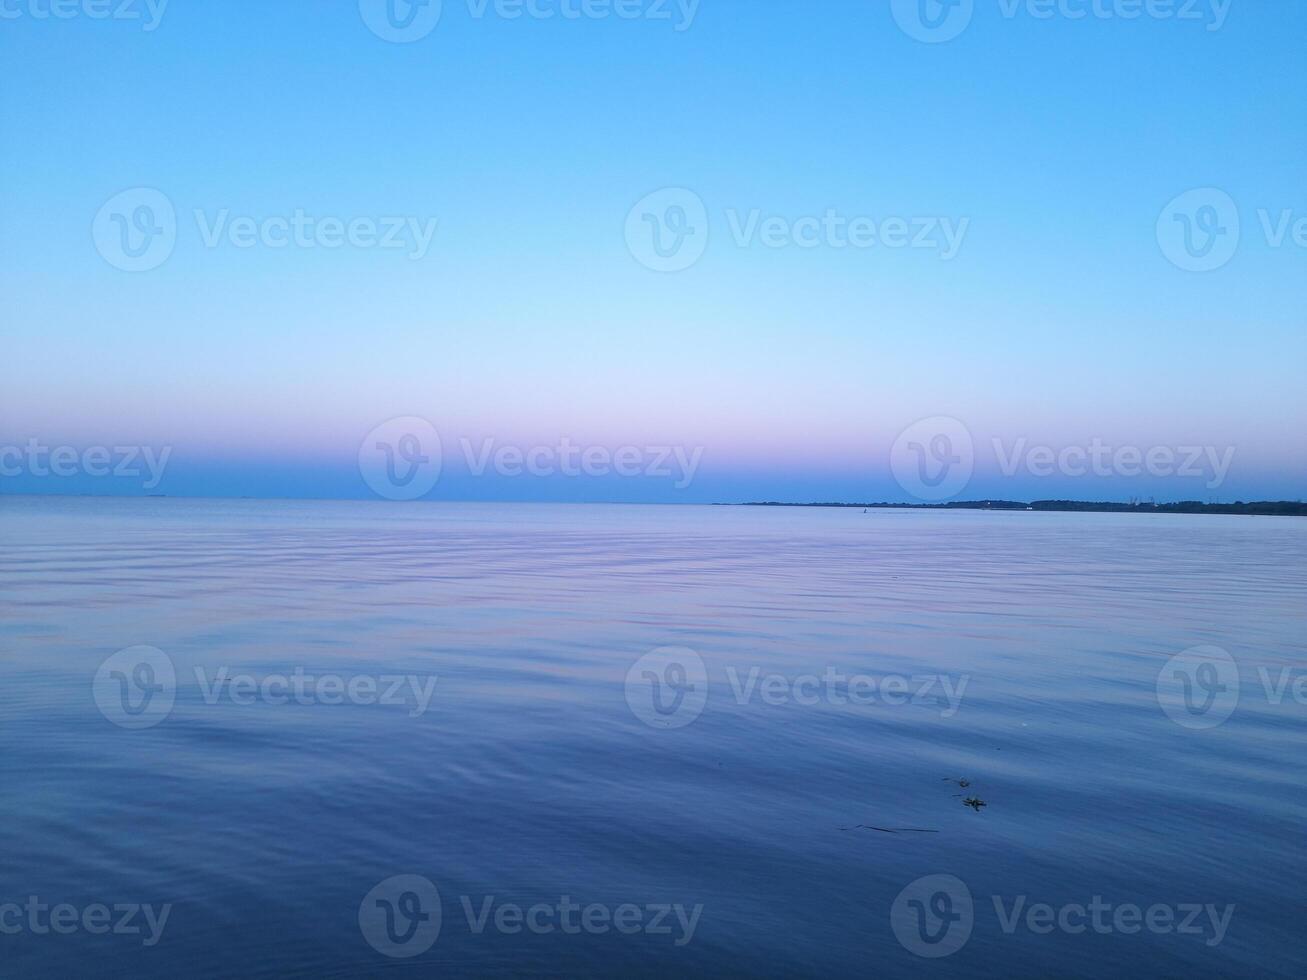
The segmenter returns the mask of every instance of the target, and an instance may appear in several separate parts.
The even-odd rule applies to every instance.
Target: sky
[[[1307,70],[1307,5],[1286,0],[834,0],[816,4],[746,0],[339,0],[334,3],[170,0],[0,0],[0,353],[0,492],[457,500],[682,502],[1002,499],[1301,499],[1307,486]]]

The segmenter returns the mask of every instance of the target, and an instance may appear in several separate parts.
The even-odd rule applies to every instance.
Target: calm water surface
[[[0,976],[522,975],[1304,976],[1307,905],[1307,707],[1293,681],[1307,673],[1307,520],[1269,518],[728,508],[0,498],[0,906]],[[1097,896],[1108,905],[1233,908],[1219,940],[1205,910],[1184,933],[1105,916],[1106,928],[1026,919],[1030,905],[1089,905]],[[171,905],[160,931],[92,933],[81,916],[90,906]],[[1175,672],[1167,660],[1198,645],[1228,651],[1237,673]],[[139,652],[100,667],[116,651],[143,645],[159,649],[177,678],[131,670]],[[392,959],[377,948],[410,932],[425,946],[436,906],[440,933],[420,955]],[[62,935],[28,910],[32,900],[77,909]],[[1192,710],[1159,704],[1159,680],[1192,683]],[[281,693],[296,678],[354,681],[354,694],[300,687],[298,698]],[[562,897],[594,911],[563,929]],[[419,684],[384,699],[390,675]],[[532,931],[512,916],[540,904]]]

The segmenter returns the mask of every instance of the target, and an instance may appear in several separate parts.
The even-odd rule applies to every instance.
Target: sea
[[[1300,977],[1307,973],[1307,518],[811,508],[286,501],[1,496],[0,514],[0,977],[468,976]]]

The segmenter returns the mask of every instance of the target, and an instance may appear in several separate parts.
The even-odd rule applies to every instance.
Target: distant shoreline
[[[746,502],[734,506],[778,507],[858,508],[867,509],[982,510],[1013,511],[1200,514],[1218,514],[1260,516],[1307,516],[1307,504],[1300,501],[1280,501],[1238,502],[1227,504],[1207,504],[1197,501],[1184,501],[1172,503],[1131,503],[1046,500],[1027,502],[1000,500],[936,503],[851,503],[829,502],[814,503]]]
[[[936,503],[876,502],[788,502],[766,501],[732,502],[705,502],[581,500],[494,500],[455,498],[434,498],[404,502],[417,505],[464,504],[493,504],[559,506],[669,506],[832,508],[852,509],[959,510],[1128,513],[1215,514],[1254,516],[1290,516],[1307,517],[1307,503],[1300,501],[1264,501],[1206,504],[1197,501],[1128,503],[1049,500],[1028,502],[997,500]],[[289,502],[316,503],[370,503],[389,505],[396,502],[369,497],[222,496],[157,494],[15,493],[0,490],[0,501],[16,500],[193,501]]]

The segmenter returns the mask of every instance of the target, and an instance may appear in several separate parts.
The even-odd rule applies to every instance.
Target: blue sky
[[[0,49],[10,82],[0,94],[0,256],[6,384],[0,394],[0,481],[5,492],[163,493],[268,496],[376,496],[367,474],[377,429],[395,417],[427,420],[440,439],[429,499],[683,501],[932,499],[902,469],[962,458],[969,473],[954,496],[1203,499],[1300,498],[1307,483],[1305,286],[1307,197],[1307,7],[1290,2],[977,1],[956,38],[927,44],[899,27],[916,4],[625,0],[621,18],[610,3],[540,0],[531,8],[446,0],[431,32],[402,44],[378,37],[356,3],[136,3],[103,20],[82,0],[51,18],[48,0],[6,0],[0,10]],[[143,188],[172,206],[175,241],[155,268],[128,272],[115,235],[134,235]],[[169,450],[160,480],[101,474],[84,453],[97,446]],[[668,235],[686,201],[695,231],[676,271],[662,271],[640,228]],[[1174,250],[1184,224],[1216,217],[1223,235],[1204,272]],[[1138,474],[1129,451],[1086,473],[1073,460],[1093,445],[1156,455]],[[949,446],[903,433],[929,419],[949,419]],[[58,476],[26,447],[74,451]],[[1180,465],[1190,446],[1205,450],[1229,465]],[[353,243],[333,244],[331,222],[363,229]],[[1163,214],[1170,201],[1200,188],[1186,215]],[[569,466],[567,445],[592,450],[591,464]],[[316,231],[284,245],[297,215]],[[664,447],[697,466],[656,465]],[[875,243],[844,241],[857,221]],[[537,462],[517,473],[514,449]]]

